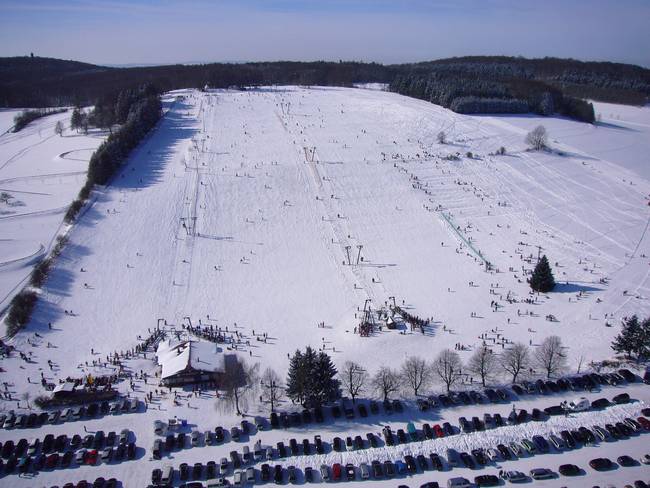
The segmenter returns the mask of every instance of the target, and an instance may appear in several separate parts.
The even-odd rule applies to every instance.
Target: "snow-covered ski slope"
[[[254,340],[243,352],[284,372],[288,352],[309,344],[331,350],[337,363],[352,357],[372,368],[384,362],[399,363],[408,353],[431,357],[444,347],[479,345],[479,337],[496,329],[505,338],[536,344],[552,333],[560,335],[568,347],[570,363],[610,356],[609,341],[617,331],[620,317],[634,313],[648,315],[648,234],[650,182],[614,162],[587,155],[588,148],[575,149],[554,132],[556,126],[583,130],[584,124],[549,118],[526,118],[528,125],[545,124],[555,153],[527,152],[523,141],[526,130],[508,117],[468,117],[431,104],[385,92],[358,89],[290,87],[239,92],[174,92],[178,99],[155,132],[134,153],[126,167],[79,222],[48,283],[28,330],[46,331],[48,321],[57,326],[50,336],[62,358],[62,375],[75,373],[78,364],[90,358],[90,348],[103,354],[132,346],[136,336],[156,326],[158,317],[179,325],[188,316],[193,322],[233,327],[246,337],[268,332],[267,344]],[[433,317],[433,326],[422,333],[385,330],[365,339],[353,333],[367,298],[375,309],[392,298],[420,317]],[[553,294],[538,297],[536,305],[522,302],[530,296],[524,273],[533,267],[539,247],[548,256],[560,285]],[[615,128],[604,125],[593,130],[593,139],[602,143]],[[502,145],[508,150],[506,156],[489,156]],[[439,131],[447,133],[446,145],[435,142]],[[637,154],[636,166],[642,166],[644,154]],[[459,160],[446,160],[444,156],[457,153]],[[492,300],[502,306],[493,313]],[[494,268],[486,273],[484,259]],[[544,320],[551,313],[558,322]]]
[[[49,252],[61,227],[65,212],[85,181],[89,158],[105,137],[104,133],[93,131],[86,136],[69,130],[70,111],[43,117],[32,122],[17,133],[10,132],[13,126],[13,118],[22,110],[1,110],[0,115],[0,190],[12,196],[7,202],[0,202],[0,310],[4,310],[14,296],[24,286],[34,265]],[[67,127],[62,137],[55,134],[54,127],[59,120]],[[3,324],[0,336],[5,336]]]

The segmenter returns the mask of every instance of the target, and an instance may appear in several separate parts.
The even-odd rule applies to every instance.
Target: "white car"
[[[582,398],[575,399],[569,402],[567,405],[570,410],[574,412],[585,411],[590,409],[590,403],[588,399],[584,397],[580,397]]]
[[[499,457],[499,454],[497,450],[493,448],[489,448],[486,453],[490,461],[494,462],[498,461]]]

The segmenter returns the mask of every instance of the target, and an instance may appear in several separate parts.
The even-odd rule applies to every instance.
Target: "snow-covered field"
[[[1,402],[2,409],[16,408],[16,399],[27,390],[32,399],[41,394],[40,375],[49,380],[114,370],[91,364],[117,351],[131,350],[162,319],[178,330],[189,321],[237,331],[239,355],[285,374],[289,353],[307,345],[328,350],[337,365],[354,358],[372,373],[381,365],[398,366],[409,354],[431,359],[442,349],[463,345],[463,361],[485,340],[500,351],[502,337],[534,346],[550,335],[562,336],[572,368],[611,356],[610,343],[623,316],[650,314],[648,282],[650,239],[646,234],[650,209],[647,152],[650,109],[596,104],[602,120],[596,127],[558,118],[462,116],[431,104],[377,90],[287,87],[243,92],[173,92],[167,99],[178,98],[154,133],[137,149],[111,186],[97,192],[96,201],[70,233],[70,241],[49,279],[29,326],[11,341],[19,350],[32,353],[33,364],[14,356],[1,362],[15,399]],[[235,422],[230,413],[216,413],[214,396],[190,397],[177,406],[169,396],[156,394],[147,413],[83,422],[91,430],[134,429],[140,446],[150,449],[152,420],[177,415],[204,429]],[[118,477],[127,486],[145,486],[153,466],[218,459],[231,449],[227,446],[189,449],[157,463],[147,457],[120,465],[40,473],[33,479],[11,478],[19,486],[46,485],[101,475]],[[617,457],[623,445],[636,455],[647,441],[642,436],[561,456],[545,455],[506,464],[508,468],[553,467],[573,459],[589,472],[589,482],[630,481],[644,466],[596,476],[586,465],[584,452]],[[354,332],[367,299],[375,310],[393,299],[413,314],[433,319],[425,333],[384,329],[364,339]],[[79,183],[96,138],[52,136],[57,116],[42,119],[43,148],[67,139],[78,139],[85,163],[65,156],[32,158],[66,173],[78,172]],[[525,274],[533,267],[540,247],[549,258],[560,286],[549,296],[530,296]],[[24,258],[50,242],[44,237],[7,228],[5,236],[30,236],[29,243],[6,245],[6,260]],[[543,123],[550,134],[552,153],[527,152],[523,140],[528,129]],[[368,432],[368,425],[338,422],[297,435]],[[66,185],[54,183],[62,209],[81,184]],[[45,178],[38,182],[14,180],[14,190],[43,192]],[[59,204],[52,199],[30,201],[31,212],[53,211]],[[131,371],[154,371],[150,356],[127,362]],[[39,429],[44,432],[79,432],[81,422]],[[3,180],[34,175],[33,169],[15,169],[16,174],[2,174]],[[157,390],[151,381],[136,383],[136,395]],[[639,400],[650,401],[646,386],[633,390]],[[442,420],[456,421],[461,411],[442,412]],[[267,409],[253,401],[247,410],[251,415]],[[38,126],[32,129],[30,148],[39,143]],[[0,440],[17,437],[15,432],[0,431]],[[447,144],[435,142],[440,130],[447,134]],[[410,410],[402,421],[422,415]],[[491,155],[503,145],[507,155]],[[562,479],[544,484],[560,487]],[[413,483],[430,479],[420,474]],[[544,320],[551,313],[558,321]]]
[[[65,127],[69,127],[70,112],[47,116],[34,121],[17,133],[7,132],[13,125],[13,118],[21,110],[2,110],[0,114],[0,191],[8,193],[13,197],[6,202],[0,202],[0,310],[4,310],[15,294],[22,288],[35,264],[48,253],[62,224],[65,211],[85,181],[88,161],[92,153],[102,141],[104,136],[100,134],[83,135],[66,130],[61,138],[53,132],[56,121],[62,121]],[[3,323],[1,335],[5,333]]]

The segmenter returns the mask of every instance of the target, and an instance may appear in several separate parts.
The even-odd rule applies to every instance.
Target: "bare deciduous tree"
[[[431,371],[424,359],[416,356],[411,356],[403,364],[401,370],[401,375],[405,384],[409,386],[414,391],[414,395],[418,396],[419,389],[428,387],[431,377]]]
[[[469,371],[480,377],[483,388],[486,386],[486,382],[494,376],[497,364],[497,360],[495,355],[491,349],[485,345],[480,346],[470,358],[467,366]]]
[[[443,144],[447,143],[446,142],[446,135],[444,131],[440,131],[437,135],[437,139],[438,143]]]
[[[560,337],[554,335],[547,337],[535,351],[535,358],[538,366],[546,372],[548,378],[557,374],[565,370],[566,368],[566,355],[565,355]]]
[[[530,145],[533,149],[538,150],[544,149],[547,145],[548,136],[545,127],[540,125],[527,134],[525,141]]]
[[[346,361],[339,373],[339,377],[341,378],[341,383],[344,390],[352,399],[353,403],[356,403],[356,398],[365,388],[368,381],[368,373],[358,364],[352,361]]]
[[[530,354],[528,346],[522,343],[515,343],[501,354],[500,359],[500,363],[504,370],[512,376],[512,383],[515,383],[519,374],[529,366],[530,362]]]
[[[57,135],[62,136],[64,129],[63,123],[61,121],[57,121],[55,125],[55,126],[54,130]]]
[[[451,388],[451,387],[458,379],[462,364],[460,357],[456,352],[446,349],[441,352],[433,363],[433,369],[434,373],[446,387],[448,394]]]
[[[259,362],[253,365],[249,365],[242,359],[234,355],[225,357],[225,371],[222,377],[220,388],[223,390],[223,395],[224,403],[231,408],[235,408],[237,414],[242,415],[241,408],[246,409],[249,397],[254,393],[259,383],[258,373],[259,369]]]
[[[378,394],[382,396],[384,401],[388,400],[389,396],[399,390],[399,374],[394,370],[387,367],[381,367],[374,376],[372,380],[372,387]]]
[[[284,392],[284,386],[282,381],[278,374],[271,368],[267,367],[262,375],[260,384],[263,390],[262,399],[270,404],[271,408],[271,412],[273,412],[276,405],[282,397]]]

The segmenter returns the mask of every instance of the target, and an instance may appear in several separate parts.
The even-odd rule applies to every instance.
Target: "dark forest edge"
[[[376,63],[347,62],[294,62],[216,63],[200,65],[176,65],[128,68],[109,68],[78,62],[35,57],[0,58],[0,107],[47,107],[69,105],[91,105],[106,97],[113,98],[121,91],[153,82],[162,92],[182,88],[221,88],[269,85],[302,85],[351,86],[356,83],[376,82],[389,84],[391,91],[436,103],[461,113],[516,113],[533,112],[545,115],[556,113],[587,122],[594,121],[593,107],[583,99],[643,106],[650,98],[650,70],[637,66],[606,62],[585,62],[569,59],[548,58],[536,59],[476,56],[407,64],[384,65]]]

